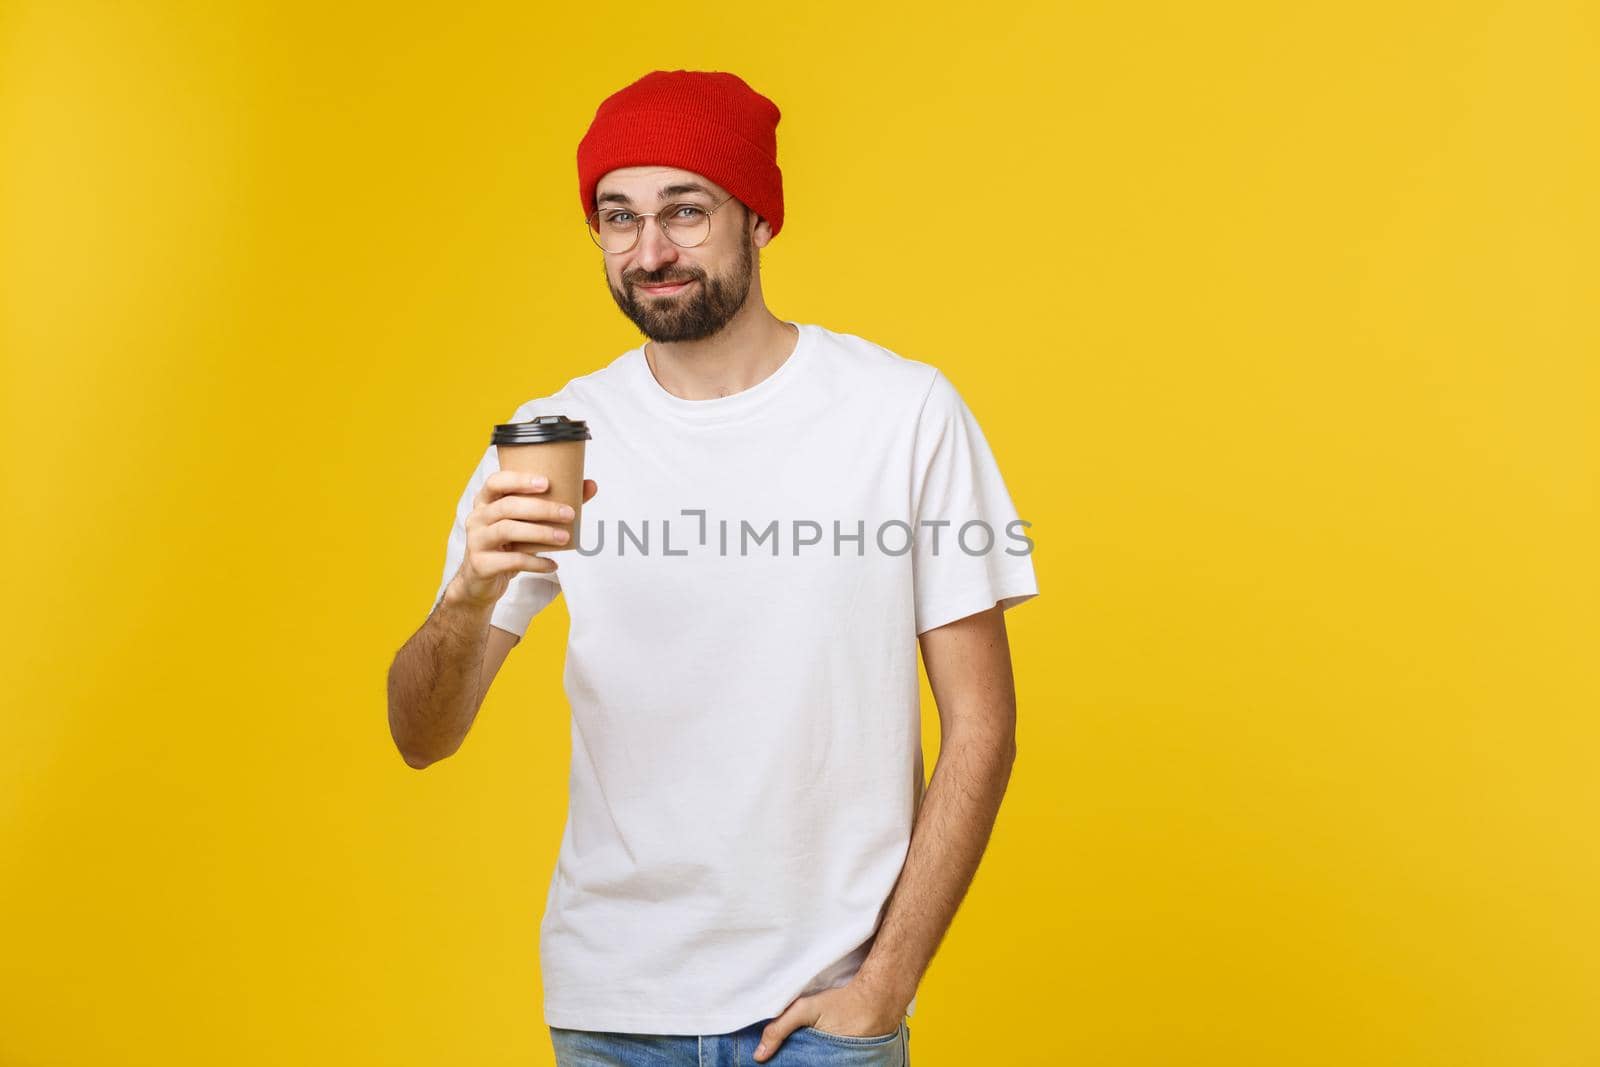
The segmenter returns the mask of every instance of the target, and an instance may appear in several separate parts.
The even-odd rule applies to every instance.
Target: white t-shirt
[[[660,386],[639,347],[515,411],[510,422],[556,413],[589,423],[585,473],[600,489],[584,507],[578,548],[557,553],[557,574],[518,574],[492,612],[491,624],[520,635],[540,610],[564,591],[570,622],[563,680],[571,711],[570,807],[540,931],[545,1023],[562,1028],[660,1034],[721,1034],[781,1013],[795,998],[847,983],[867,955],[904,861],[923,792],[917,634],[994,606],[1012,607],[1038,594],[1029,540],[977,421],[943,373],[855,336],[801,323],[796,349],[757,385],[726,397],[686,401]],[[436,604],[464,557],[466,516],[499,457],[489,445],[459,500]]]

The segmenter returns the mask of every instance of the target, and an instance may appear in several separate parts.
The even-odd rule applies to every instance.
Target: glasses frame
[[[654,218],[658,227],[669,242],[680,248],[695,248],[710,240],[712,217],[719,208],[735,198],[731,194],[709,209],[690,201],[676,201],[664,206],[660,211],[644,213],[632,212],[636,217],[635,236],[633,242],[625,249],[618,251],[607,250],[601,243],[595,223],[600,212],[610,208],[598,208],[585,218],[585,225],[592,242],[606,255],[621,255],[633,251],[641,240],[646,218]],[[660,221],[660,216],[682,206],[691,206],[707,212],[707,228],[705,236],[693,244],[685,245],[676,241],[665,224]],[[617,210],[628,211],[632,209],[618,206]]]

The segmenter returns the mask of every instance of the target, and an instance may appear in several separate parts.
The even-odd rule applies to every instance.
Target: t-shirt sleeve
[[[1033,543],[1012,502],[995,459],[974,415],[943,373],[937,369],[919,414],[913,455],[915,528],[913,563],[915,627],[918,634],[998,605],[1005,611],[1035,597],[1039,593],[1031,557]]]
[[[533,617],[553,600],[561,592],[556,572],[519,572],[512,577],[506,591],[496,603],[491,615],[490,624],[520,636],[524,634]],[[491,444],[486,449],[458,500],[454,520],[447,539],[444,569],[434,600],[434,608],[439,604],[450,582],[458,572],[466,553],[466,522],[474,507],[476,497],[489,475],[500,469],[497,449]]]

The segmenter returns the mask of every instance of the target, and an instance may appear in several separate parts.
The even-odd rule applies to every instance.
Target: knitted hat
[[[668,166],[692,171],[712,180],[769,222],[774,237],[783,223],[782,174],[776,160],[776,127],[782,114],[776,105],[733,73],[681,70],[653,71],[603,100],[576,151],[584,216],[594,211],[597,182],[610,170],[633,166]]]

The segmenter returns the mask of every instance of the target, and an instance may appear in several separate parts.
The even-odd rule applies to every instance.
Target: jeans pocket
[[[807,1031],[821,1039],[836,1043],[857,1046],[870,1046],[886,1044],[898,1040],[902,1034],[900,1028],[885,1035],[865,1036],[841,1035],[828,1032],[812,1026],[801,1026],[800,1030]]]

